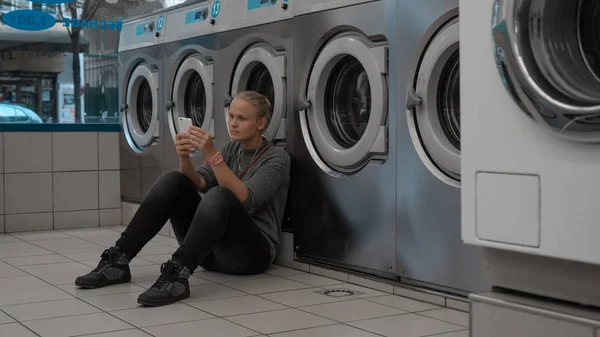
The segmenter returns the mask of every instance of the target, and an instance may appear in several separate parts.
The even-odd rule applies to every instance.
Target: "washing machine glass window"
[[[184,59],[178,69],[173,82],[173,87],[172,94],[173,104],[168,112],[168,119],[173,139],[179,131],[178,117],[186,117],[191,119],[194,125],[210,132],[213,133],[213,85],[214,81],[213,64],[207,61],[199,55],[192,54]]]
[[[369,122],[371,106],[371,97],[369,81],[364,68],[356,58],[352,56],[345,56],[336,64],[329,77],[326,88],[325,97],[326,106],[325,107],[326,122],[333,139],[346,150],[357,144],[365,132]]]
[[[447,138],[456,149],[460,151],[460,75],[459,52],[458,50],[453,53],[443,69],[438,87],[438,94],[437,111],[442,125],[442,129]]]
[[[184,108],[186,117],[190,118],[195,126],[202,126],[205,117],[206,107],[206,97],[204,85],[201,77],[197,72],[193,72],[190,76],[187,84],[185,98]]]
[[[335,36],[322,47],[314,62],[310,73],[306,90],[301,97],[301,125],[305,142],[309,148],[314,148],[316,153],[313,157],[326,172],[330,169],[334,172],[346,174],[356,172],[373,160],[384,160],[387,153],[387,119],[388,99],[387,76],[387,46],[374,44],[367,38],[356,33],[346,32]]]
[[[239,59],[232,79],[231,92],[233,98],[237,93],[249,90],[258,92],[266,96],[270,101],[272,105],[272,114],[264,133],[265,138],[271,140],[285,139],[285,123],[283,123],[287,113],[286,104],[287,99],[286,94],[287,87],[286,78],[286,58],[285,53],[279,52],[269,45],[265,43],[258,43],[250,46],[243,52]],[[228,109],[225,109],[226,118],[228,118]]]
[[[126,136],[131,148],[135,151],[141,153],[145,152],[152,144],[158,140],[160,132],[158,128],[159,121],[158,114],[158,93],[157,91],[158,75],[155,69],[147,64],[140,64],[132,71],[126,91],[126,102],[127,108],[123,113],[125,132]]]
[[[143,79],[142,78],[137,97],[137,108],[135,112],[138,116],[140,127],[143,132],[147,132],[149,128],[152,121],[153,110],[152,99],[152,95],[150,86],[147,80]]]
[[[439,179],[455,187],[460,186],[460,70],[459,47],[459,30],[458,19],[455,18],[441,27],[427,42],[426,47],[422,52],[419,64],[406,98],[408,124],[411,137],[416,150],[426,167]]]
[[[521,107],[524,112],[555,134],[574,141],[593,142],[600,142],[600,3],[595,0],[554,1],[546,0],[517,1],[513,0],[495,0],[492,25],[492,36],[495,48],[495,57],[502,82],[506,87],[508,92]]]
[[[256,91],[264,95],[268,98],[270,102],[274,101],[275,94],[275,90],[272,79],[271,75],[265,65],[257,62],[248,77],[248,80],[246,90]]]

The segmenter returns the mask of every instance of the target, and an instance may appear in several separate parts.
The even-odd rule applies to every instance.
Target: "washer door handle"
[[[173,101],[167,101],[165,105],[166,110],[172,110],[174,108],[175,104]]]
[[[127,110],[128,107],[127,104],[121,104],[120,107],[120,112],[122,113],[126,110]]]
[[[306,110],[311,107],[311,103],[303,93],[299,98],[299,109],[302,110]]]
[[[422,104],[422,100],[417,94],[413,87],[412,87],[408,93],[406,103],[406,109],[411,110],[412,110],[416,107]]]

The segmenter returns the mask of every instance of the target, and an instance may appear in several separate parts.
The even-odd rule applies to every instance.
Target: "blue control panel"
[[[153,32],[154,30],[154,21],[144,23],[140,24],[136,27],[136,35],[140,35],[149,34]]]
[[[196,9],[192,11],[187,12],[186,15],[185,20],[185,24],[191,24],[196,22],[203,21],[208,17],[209,12],[209,8],[210,7],[206,6],[199,9]]]
[[[278,1],[287,2],[289,1],[287,0],[248,0],[247,7],[248,10],[252,10],[265,7],[270,6],[276,5]]]

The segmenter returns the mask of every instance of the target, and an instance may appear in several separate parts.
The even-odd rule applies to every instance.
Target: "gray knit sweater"
[[[290,157],[284,150],[276,146],[272,146],[263,153],[255,164],[244,175],[241,179],[245,184],[248,190],[248,195],[244,206],[256,224],[267,238],[270,244],[271,262],[275,259],[279,246],[279,239],[290,182]],[[255,150],[244,150],[239,142],[231,141],[224,145],[220,150],[228,167],[237,175],[247,167],[255,154]],[[198,166],[197,170],[206,183],[206,189],[201,193],[205,193],[211,188],[219,184],[211,167],[207,165]],[[257,155],[269,142],[265,139],[258,149]]]

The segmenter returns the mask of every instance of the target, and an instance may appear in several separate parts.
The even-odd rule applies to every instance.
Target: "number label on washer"
[[[157,21],[157,31],[159,31],[163,28],[164,22],[164,17],[161,15]]]
[[[216,18],[219,14],[220,12],[220,1],[218,0],[213,3],[211,11],[212,18]]]

